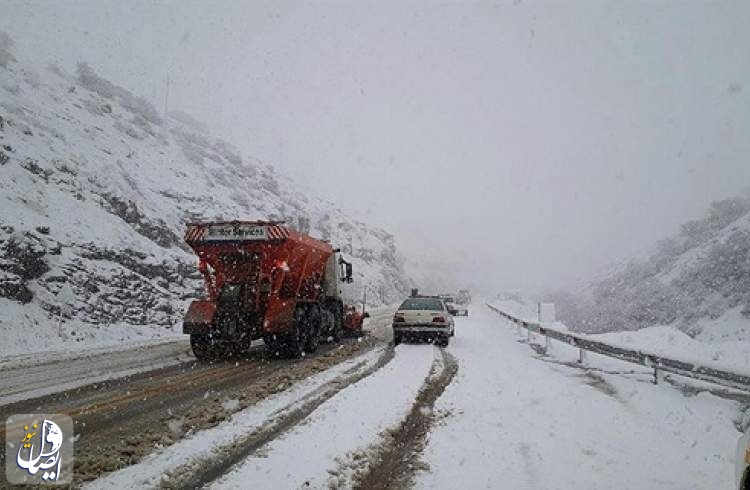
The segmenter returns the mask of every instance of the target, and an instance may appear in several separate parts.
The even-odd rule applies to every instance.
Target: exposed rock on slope
[[[348,294],[358,298],[366,285],[370,302],[392,302],[407,290],[392,235],[351,219],[330,203],[300,195],[289,181],[258,161],[243,156],[227,142],[211,136],[205,126],[179,111],[165,120],[149,102],[98,76],[87,64],[78,64],[76,76],[54,66],[39,72],[16,61],[9,38],[0,38],[0,312],[0,335],[4,340],[0,352],[34,351],[60,345],[61,341],[118,339],[176,333],[186,301],[201,290],[193,256],[184,248],[181,238],[185,221],[215,219],[279,219],[341,247],[354,261],[357,279]]]

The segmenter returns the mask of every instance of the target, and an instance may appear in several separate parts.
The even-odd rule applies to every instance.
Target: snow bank
[[[632,350],[639,350],[643,352],[675,359],[708,367],[750,375],[750,340],[732,340],[745,333],[747,321],[740,313],[741,307],[727,311],[722,317],[710,322],[702,322],[703,333],[694,338],[676,328],[669,326],[659,326],[649,327],[634,331],[615,332],[603,334],[588,334],[575,333],[581,337]],[[492,305],[500,310],[522,319],[532,322],[537,322],[536,314],[532,312],[531,305],[510,300],[493,302]],[[567,327],[560,322],[543,323],[547,328],[567,332]]]
[[[486,308],[476,308],[471,317],[456,319],[457,334],[449,348],[459,362],[459,374],[434,407],[442,420],[432,431],[424,454],[430,469],[419,474],[416,488],[510,488],[520,490],[548,488],[593,490],[613,485],[619,488],[670,489],[678,490],[732,488],[735,444],[739,435],[734,425],[739,405],[704,393],[689,398],[666,384],[653,385],[647,376],[624,376],[574,368],[555,362],[555,358],[536,358],[534,353],[505,321]],[[552,355],[556,356],[563,346],[553,342]]]
[[[656,326],[630,332],[618,332],[595,335],[585,335],[585,337],[604,342],[616,346],[655,354],[705,366],[732,371],[743,374],[750,374],[750,341],[730,341],[712,342],[698,340],[673,327],[667,326]]]

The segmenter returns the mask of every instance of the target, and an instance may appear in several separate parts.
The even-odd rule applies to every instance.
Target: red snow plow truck
[[[316,350],[321,338],[338,341],[349,322],[344,322],[344,306],[341,296],[340,284],[352,282],[352,265],[340,257],[339,251],[326,242],[318,240],[272,221],[232,221],[188,224],[184,239],[199,257],[199,269],[204,278],[208,298],[192,301],[184,318],[183,332],[190,335],[192,350],[197,358],[203,360],[222,358],[248,349],[252,341],[262,338],[270,352],[295,357]]]

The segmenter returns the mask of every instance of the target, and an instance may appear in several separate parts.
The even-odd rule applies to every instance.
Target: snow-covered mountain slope
[[[742,197],[713,202],[705,217],[685,223],[678,234],[661,241],[651,255],[645,259],[632,261],[611,276],[593,283],[590,290],[591,299],[582,301],[559,295],[550,299],[565,303],[557,312],[568,325],[592,332],[601,331],[630,330],[657,325],[671,325],[691,334],[707,339],[747,339],[750,335],[750,199]]]
[[[357,299],[367,287],[369,303],[395,302],[407,288],[392,235],[354,220],[330,203],[300,194],[292,182],[257,160],[243,156],[228,143],[209,134],[204,125],[177,111],[165,120],[149,102],[97,76],[87,64],[79,64],[74,76],[55,66],[39,70],[16,60],[7,41],[0,44],[0,285],[0,354],[63,347],[70,342],[112,340],[142,335],[148,337],[180,333],[179,322],[187,300],[202,293],[194,258],[181,242],[185,221],[216,219],[281,219],[296,228],[332,242],[354,261],[355,282],[347,293]]]

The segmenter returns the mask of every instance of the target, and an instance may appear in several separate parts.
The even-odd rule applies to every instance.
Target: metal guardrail
[[[546,337],[548,347],[550,339],[557,340],[579,349],[579,362],[583,363],[585,350],[624,361],[641,365],[654,369],[654,383],[658,381],[660,371],[666,372],[744,391],[750,391],[750,376],[683,361],[641,351],[628,349],[585,338],[578,335],[547,328],[538,323],[530,322],[513,316],[487,303],[488,307],[517,326],[527,329],[528,332],[537,333]]]

